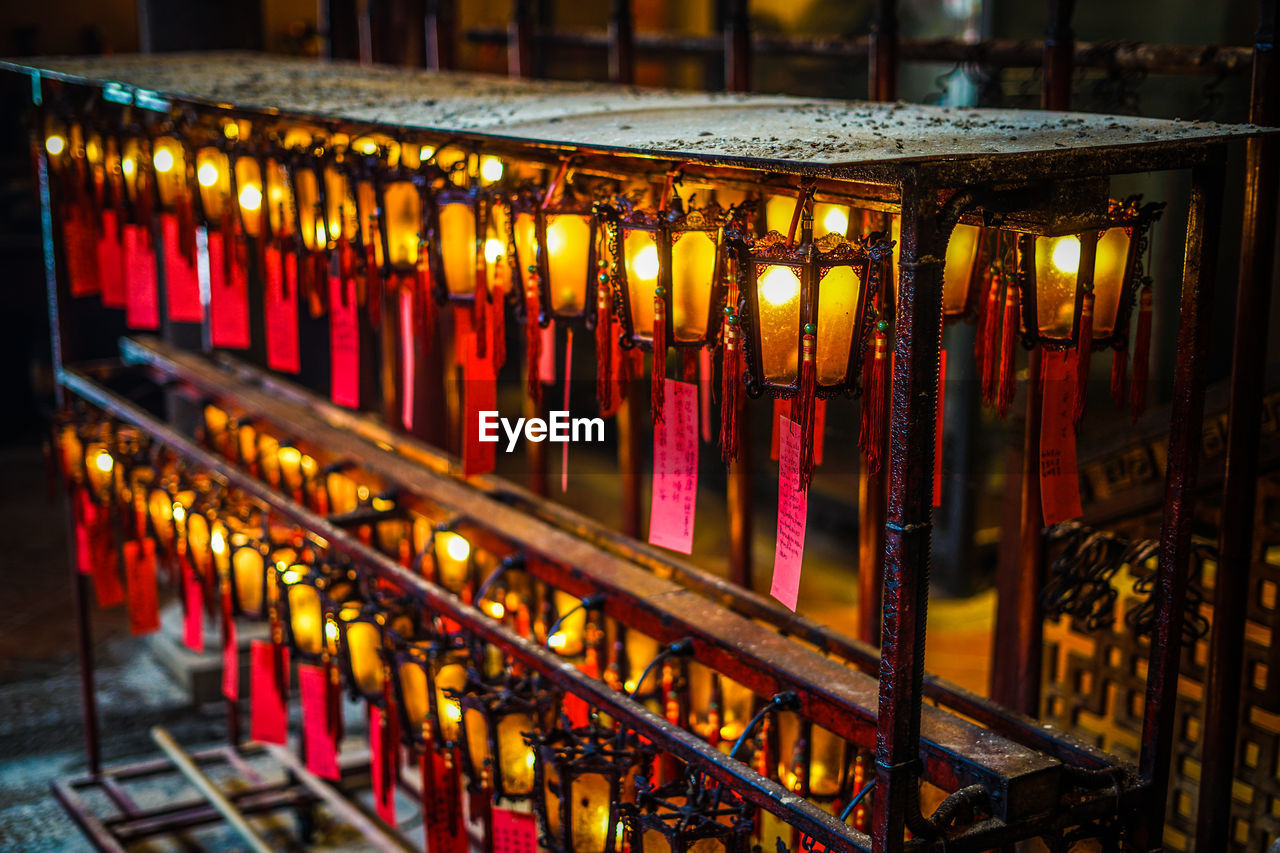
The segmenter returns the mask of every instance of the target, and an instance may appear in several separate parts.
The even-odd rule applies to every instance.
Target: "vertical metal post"
[[[1212,633],[1206,670],[1208,677],[1205,696],[1203,761],[1196,836],[1201,839],[1229,838],[1231,803],[1238,745],[1246,622],[1251,571],[1256,556],[1253,531],[1262,411],[1263,361],[1259,354],[1266,352],[1277,221],[1277,146],[1270,137],[1247,141],[1245,172],[1246,181],[1228,413],[1226,468],[1222,502],[1218,568],[1215,578]],[[1264,0],[1254,51],[1250,122],[1274,127],[1280,117],[1280,91],[1274,45],[1277,0]]]
[[[357,37],[357,52],[358,60],[361,65],[368,65],[374,62],[372,10],[370,0],[355,0]]]
[[[724,36],[725,40],[726,85],[727,91],[740,92],[750,91],[751,86],[751,34],[747,0],[728,0],[728,8],[725,20]]]
[[[433,70],[448,70],[456,67],[456,54],[455,50],[456,26],[454,0],[428,0],[425,15],[425,56],[426,66]]]
[[[608,30],[609,46],[609,78],[612,83],[633,84],[635,80],[634,36],[631,4],[630,0],[613,0]]]
[[[508,76],[526,78],[534,76],[535,65],[534,58],[535,29],[534,0],[513,0],[513,15],[509,27],[508,50]]]
[[[1046,31],[1042,80],[1042,108],[1052,110],[1065,110],[1070,108],[1074,52],[1074,35],[1071,24],[1075,0],[1051,0],[1049,25]]]
[[[869,87],[871,100],[890,101],[896,99],[896,75],[898,56],[898,25],[896,0],[876,0],[870,31],[869,58]]]
[[[889,495],[887,507],[882,652],[880,669],[873,832],[876,852],[902,849],[904,825],[919,814],[919,744],[930,560],[935,417],[941,335],[943,243],[939,235],[935,188],[924,183],[918,173],[911,173],[902,185],[902,218],[891,413]]]
[[[1191,556],[1191,527],[1194,517],[1197,470],[1202,438],[1205,368],[1217,251],[1217,225],[1220,221],[1225,170],[1225,150],[1212,151],[1208,163],[1193,169],[1184,256],[1182,289],[1166,474],[1166,485],[1158,555],[1157,584],[1152,593],[1156,604],[1156,622],[1151,641],[1140,759],[1141,776],[1148,785],[1148,800],[1141,812],[1135,850],[1161,850],[1164,824],[1180,664],[1187,575]]]

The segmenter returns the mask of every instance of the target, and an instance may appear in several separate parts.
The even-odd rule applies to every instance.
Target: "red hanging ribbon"
[[[989,271],[985,278],[986,284],[985,293],[979,313],[975,342],[975,359],[977,371],[980,381],[982,404],[991,408],[995,403],[998,372],[997,343],[1000,334],[1001,288],[1001,277]]]
[[[656,425],[663,420],[664,383],[666,372],[667,345],[666,340],[666,311],[664,295],[657,293],[654,299],[654,315],[652,331],[653,358],[651,376],[651,406],[653,421]]]
[[[595,336],[596,360],[596,395],[601,414],[607,417],[612,414],[611,405],[614,395],[613,343],[612,314],[610,302],[610,292],[603,286],[598,289],[597,296]],[[607,281],[607,274],[601,273],[602,285]]]
[[[996,402],[997,416],[1002,419],[1007,418],[1016,390],[1016,346],[1018,325],[1019,297],[1018,288],[1011,283],[1006,287],[1001,339],[1000,368]]]
[[[798,395],[792,409],[793,414],[798,413],[801,444],[801,453],[799,463],[799,489],[807,489],[811,482],[814,465],[814,445],[816,390],[816,361],[815,356],[816,342],[814,334],[806,333],[802,339],[802,354],[800,370]]]
[[[868,361],[865,379],[861,416],[859,443],[869,471],[880,471],[885,440],[885,408],[887,403],[890,378],[889,374],[890,366],[887,331],[878,325],[874,337],[873,357]]]
[[[738,419],[741,413],[743,388],[742,373],[743,366],[737,315],[727,318],[724,330],[724,341],[722,365],[720,420],[720,442],[723,461],[727,463],[738,460],[740,452],[740,432]]]

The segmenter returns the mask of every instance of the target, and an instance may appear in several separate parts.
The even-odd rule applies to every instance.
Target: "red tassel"
[[[727,463],[738,460],[740,451],[738,419],[742,403],[743,382],[742,377],[742,354],[740,349],[738,319],[736,315],[727,318],[724,330],[724,341],[722,365],[720,436],[722,459]]]
[[[180,253],[187,262],[193,266],[196,262],[196,245],[193,203],[190,193],[184,189],[180,192],[176,201],[176,214],[178,229],[178,244]]]
[[[651,376],[651,406],[654,424],[660,423],[663,419],[664,379],[666,375],[666,356],[667,352],[666,335],[666,309],[664,295],[660,291],[655,295],[652,339],[653,349],[653,362]]]
[[[1123,408],[1126,398],[1128,374],[1128,355],[1127,346],[1113,350],[1113,357],[1111,381],[1111,396],[1117,408]]]
[[[1006,290],[1001,341],[1001,352],[999,378],[996,400],[997,416],[1002,419],[1007,418],[1016,390],[1016,349],[1018,324],[1019,295],[1017,287],[1011,284]]]
[[[888,355],[887,332],[878,327],[875,334],[873,355],[866,372],[861,417],[859,443],[869,470],[875,472],[881,470],[885,422],[884,411],[888,393],[890,360]]]
[[[475,332],[476,358],[489,358],[489,321],[491,310],[490,296],[488,286],[483,251],[479,250],[477,257],[477,263],[475,273],[475,285],[473,301],[473,327]]]
[[[799,391],[792,408],[792,415],[798,414],[801,437],[801,451],[799,467],[799,489],[806,490],[811,482],[814,465],[814,450],[816,385],[815,334],[807,333],[802,337],[802,355],[799,380]]]
[[[1094,295],[1091,290],[1083,295],[1078,342],[1076,396],[1074,410],[1074,422],[1078,425],[1083,416],[1087,402],[1088,384],[1092,352]]]
[[[401,286],[413,286],[415,290],[415,299],[418,306],[422,332],[424,336],[424,351],[430,352],[435,342],[438,318],[437,304],[432,291],[429,264],[424,246],[420,242],[418,258],[414,278],[411,280],[406,277],[402,280]]]
[[[597,312],[595,332],[596,359],[597,363],[596,378],[596,389],[598,404],[602,413],[609,412],[614,394],[614,370],[612,362],[613,346],[612,314],[610,308],[610,292],[604,287],[600,287],[597,294]]]
[[[372,326],[376,329],[381,327],[385,295],[385,289],[380,270],[377,265],[374,247],[371,241],[364,244],[364,268],[366,287],[368,315]]]
[[[995,404],[998,372],[998,363],[996,347],[1000,332],[1001,285],[1002,283],[1000,274],[989,274],[987,278],[988,284],[985,298],[981,307],[975,341],[975,361],[981,384],[981,396],[983,404],[989,408]]]
[[[542,385],[539,373],[541,358],[541,327],[539,321],[539,305],[538,278],[535,267],[530,267],[525,289],[526,335],[526,388],[529,399],[534,404],[535,410],[540,410],[542,402]]]
[[[1133,409],[1133,418],[1135,422],[1145,411],[1149,373],[1149,356],[1152,322],[1152,299],[1151,286],[1148,282],[1143,285],[1140,295],[1140,308],[1134,344],[1131,390],[1131,402]]]

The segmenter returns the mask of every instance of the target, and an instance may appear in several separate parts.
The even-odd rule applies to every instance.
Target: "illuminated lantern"
[[[333,601],[348,601],[354,597],[356,587],[354,574],[349,571],[344,572],[330,566],[312,566],[294,564],[285,566],[276,565],[284,638],[304,660],[321,661],[328,658],[331,647],[336,649],[338,638],[337,624],[327,620],[326,613]]]
[[[378,218],[384,267],[389,267],[393,273],[406,276],[416,274],[423,249],[424,221],[424,197],[426,193],[426,177],[413,170],[383,166],[377,170]]]
[[[872,326],[868,309],[879,288],[882,262],[891,252],[891,243],[863,236],[850,240],[831,233],[814,240],[811,197],[806,194],[799,201],[799,240],[772,230],[762,238],[733,240],[738,250],[741,285],[740,316],[730,316],[727,322],[739,328],[743,347],[743,372],[747,393],[755,397],[766,391],[775,396],[798,397],[793,407],[802,430],[801,486],[807,485],[812,469],[812,411],[815,398],[861,391],[861,369]]]
[[[545,191],[543,203],[537,208],[535,221],[536,235],[535,251],[539,293],[539,320],[544,326],[550,318],[562,322],[583,321],[589,329],[595,326],[596,293],[598,284],[598,226],[592,199],[579,188],[567,183],[567,160]],[[516,222],[517,233],[522,223]]]
[[[269,598],[266,554],[267,546],[259,540],[244,532],[231,532],[228,536],[229,564],[233,609],[236,614],[256,619],[265,618]]]
[[[471,669],[466,685],[459,695],[461,715],[460,737],[463,747],[461,752],[470,790],[476,793],[491,792],[494,802],[502,800],[523,801],[533,796],[536,753],[524,737],[528,734],[551,729],[556,703],[554,695],[541,687],[536,677],[518,677],[504,671],[490,681],[481,680],[480,674]]]
[[[634,799],[636,773],[651,764],[652,755],[642,748],[638,736],[628,731],[616,732],[593,720],[589,725],[571,730],[555,729],[545,734],[534,733],[529,739],[536,750],[534,806],[542,827],[542,844],[552,853],[610,853],[621,846],[621,802]]]
[[[492,193],[481,186],[478,176],[470,176],[467,163],[475,159],[473,154],[456,163],[445,175],[442,187],[431,195],[434,238],[431,242],[436,284],[435,296],[440,301],[471,302],[475,296],[479,276],[484,275],[486,253],[493,253],[488,244],[491,239],[496,242],[496,254],[506,254],[505,242],[495,235],[505,233],[505,229],[497,230],[491,220],[494,210]],[[460,174],[463,180],[461,184],[456,180]]]
[[[752,821],[747,817],[748,805],[740,796],[730,789],[702,784],[697,774],[687,773],[682,777],[655,788],[640,788],[635,804],[625,804],[622,810],[628,849],[637,853],[744,853],[748,850]]]
[[[464,537],[445,526],[435,529],[431,546],[436,570],[435,581],[452,592],[461,593],[472,579],[473,571],[473,551],[471,543]]]
[[[340,603],[334,615],[339,634],[339,654],[349,687],[353,695],[361,696],[374,703],[381,704],[384,696],[385,672],[383,657],[382,627],[388,617],[374,605],[355,600]]]
[[[195,157],[196,167],[195,173],[204,225],[211,226],[220,223],[231,196],[231,185],[230,162],[226,153],[215,147],[204,147],[197,150]]]
[[[428,639],[406,640],[397,636],[393,640],[393,685],[402,720],[402,732],[409,743],[418,746],[429,744],[440,750],[447,750],[457,746],[462,710],[457,696],[466,686],[469,655],[462,635],[440,634]]]

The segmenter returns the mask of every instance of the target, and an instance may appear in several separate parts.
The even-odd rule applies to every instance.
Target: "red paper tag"
[[[495,466],[497,441],[480,441],[480,413],[486,411],[496,411],[496,379],[491,358],[477,356],[475,345],[475,332],[469,332],[466,339],[467,356],[464,365],[464,390],[465,394],[464,421],[463,472],[466,477],[492,472]]]
[[[168,315],[170,321],[200,323],[205,319],[200,299],[198,275],[194,263],[183,256],[180,248],[177,215],[167,212],[161,215],[162,244]]]
[[[209,311],[210,337],[213,347],[247,349],[250,345],[249,305],[247,276],[246,271],[235,256],[234,241],[229,244],[222,233],[210,231],[208,235],[208,250],[210,302]],[[228,251],[233,252],[230,260],[225,256]]]
[[[93,532],[100,527],[100,511],[85,489],[75,489],[72,505],[76,550],[77,569],[81,574],[92,575],[94,560]]]
[[[555,320],[551,319],[546,328],[538,328],[537,333],[541,335],[540,354],[538,368],[539,380],[544,384],[552,384],[556,381]]]
[[[360,404],[359,385],[359,346],[358,309],[354,279],[348,279],[344,287],[337,275],[329,278],[330,311],[331,375],[331,398],[334,403],[358,410]]]
[[[238,701],[240,697],[240,660],[238,642],[238,633],[234,619],[226,617],[227,610],[224,606],[223,635],[223,669],[222,688],[224,697],[232,701]]]
[[[155,254],[150,235],[146,228],[136,225],[126,225],[124,231],[124,257],[126,288],[126,323],[130,329],[157,330],[160,324],[157,274]]]
[[[268,641],[252,640],[251,648],[251,738],[260,742],[284,745],[288,741],[287,723],[288,649],[276,646]]]
[[[417,337],[415,333],[415,302],[413,288],[407,285],[399,289],[399,315],[401,382],[401,421],[405,431],[412,431],[414,422],[416,351]]]
[[[801,452],[801,439],[799,425],[782,416],[779,423],[780,445],[778,500],[779,505],[774,564],[770,595],[794,611],[797,603],[803,557],[804,542],[807,517],[807,490],[799,489],[799,463]]]
[[[933,494],[933,507],[940,507],[942,502],[943,460],[944,410],[946,380],[947,354],[945,349],[940,351],[939,377],[935,432],[935,448]]]
[[[369,709],[369,729],[372,781],[377,815],[391,826],[396,826],[394,751],[396,745],[391,718],[375,705],[370,704]]]
[[[1072,351],[1045,350],[1042,354],[1042,376],[1043,398],[1040,459],[1040,484],[1044,523],[1048,526],[1082,515],[1077,464],[1074,410],[1077,378],[1076,353]]]
[[[131,632],[135,635],[144,635],[158,630],[160,626],[156,580],[157,570],[154,539],[147,537],[140,540],[131,540],[124,543],[122,548],[124,557],[128,590],[128,609]]]
[[[335,781],[341,779],[337,759],[337,745],[334,738],[336,727],[330,718],[332,706],[329,700],[328,674],[324,666],[301,664],[297,667],[304,728],[305,760],[307,769],[318,776]]]
[[[97,265],[97,255],[92,224],[89,220],[88,213],[79,206],[70,204],[63,207],[63,248],[70,294],[74,297],[90,296],[99,293],[101,289]]]
[[[664,419],[654,430],[653,475],[649,543],[688,554],[692,549],[698,473],[697,388],[695,384],[664,378]]]
[[[198,654],[203,654],[205,650],[204,637],[204,590],[184,554],[181,558],[185,609],[184,614],[184,646]]]
[[[537,830],[533,815],[494,806],[492,810],[492,853],[537,853]]]
[[[427,842],[426,849],[432,853],[467,853],[468,845],[467,835],[462,826],[462,802],[456,756],[447,756],[428,745],[422,756],[422,810]]]
[[[121,234],[119,230],[116,212],[108,209],[102,211],[102,230],[97,242],[97,261],[103,307],[112,308],[126,308],[128,303],[125,273],[125,260]]]
[[[93,504],[86,495],[85,500],[86,531],[88,542],[88,555],[87,571],[91,574],[97,602],[100,608],[108,610],[125,602],[125,591],[119,574],[117,552],[110,528],[106,509]]]
[[[269,247],[264,254],[265,290],[265,314],[267,354],[268,365],[272,370],[297,374],[300,370],[300,359],[298,321],[297,258],[293,252],[283,253],[277,248]]]

